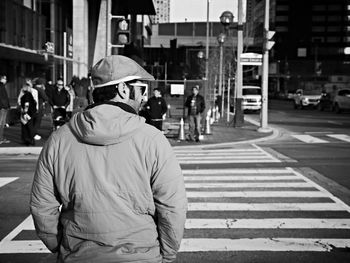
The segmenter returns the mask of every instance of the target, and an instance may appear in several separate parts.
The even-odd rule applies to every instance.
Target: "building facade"
[[[155,7],[156,11],[156,15],[154,16],[152,16],[153,21],[155,24],[162,23],[169,23],[170,21],[170,0],[154,0]]]
[[[135,0],[124,1],[119,0],[0,0],[0,74],[6,74],[9,80],[7,87],[10,98],[14,103],[26,77],[33,78],[39,77],[56,82],[58,78],[63,78],[67,85],[74,76],[81,78],[86,77],[91,66],[104,56],[111,54],[123,54],[138,57],[142,62],[142,48],[151,32],[147,17],[156,14],[152,0],[141,1]],[[109,21],[110,15],[123,17],[131,19],[131,44],[124,47],[110,48],[111,40],[115,33],[112,26],[113,18]]]

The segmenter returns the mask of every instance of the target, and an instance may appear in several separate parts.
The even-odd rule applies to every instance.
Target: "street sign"
[[[254,65],[261,66],[262,64],[262,54],[254,53],[242,53],[241,56],[241,64],[244,65]]]

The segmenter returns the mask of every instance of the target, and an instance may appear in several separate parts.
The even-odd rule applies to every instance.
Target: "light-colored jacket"
[[[115,105],[102,104],[73,116],[68,123],[52,134],[44,146],[38,161],[32,188],[30,206],[37,234],[51,252],[59,251],[59,262],[172,262],[175,258],[183,235],[187,206],[187,202],[182,172],[170,145],[164,135],[152,126],[145,124],[143,118],[128,112]]]

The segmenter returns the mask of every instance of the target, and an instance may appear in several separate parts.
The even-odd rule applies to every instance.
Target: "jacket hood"
[[[109,145],[122,142],[129,138],[144,125],[145,119],[135,114],[130,113],[115,105],[102,104],[74,115],[70,121],[69,125],[73,132],[79,139],[85,143],[96,145]]]

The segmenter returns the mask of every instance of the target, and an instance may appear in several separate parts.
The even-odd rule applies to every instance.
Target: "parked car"
[[[337,91],[335,97],[334,95],[333,104],[333,108],[335,112],[339,113],[344,110],[349,110],[350,108],[350,89],[341,89]]]
[[[298,89],[295,94],[293,98],[294,100],[294,108],[297,109],[302,109],[306,107],[312,107],[316,108],[318,105],[320,101],[321,95],[321,91],[317,89],[313,90],[308,90]]]
[[[261,87],[259,86],[243,86],[242,89],[242,94],[243,100],[242,105],[242,109],[246,111],[248,110],[255,111],[260,111],[262,102],[261,99]]]

